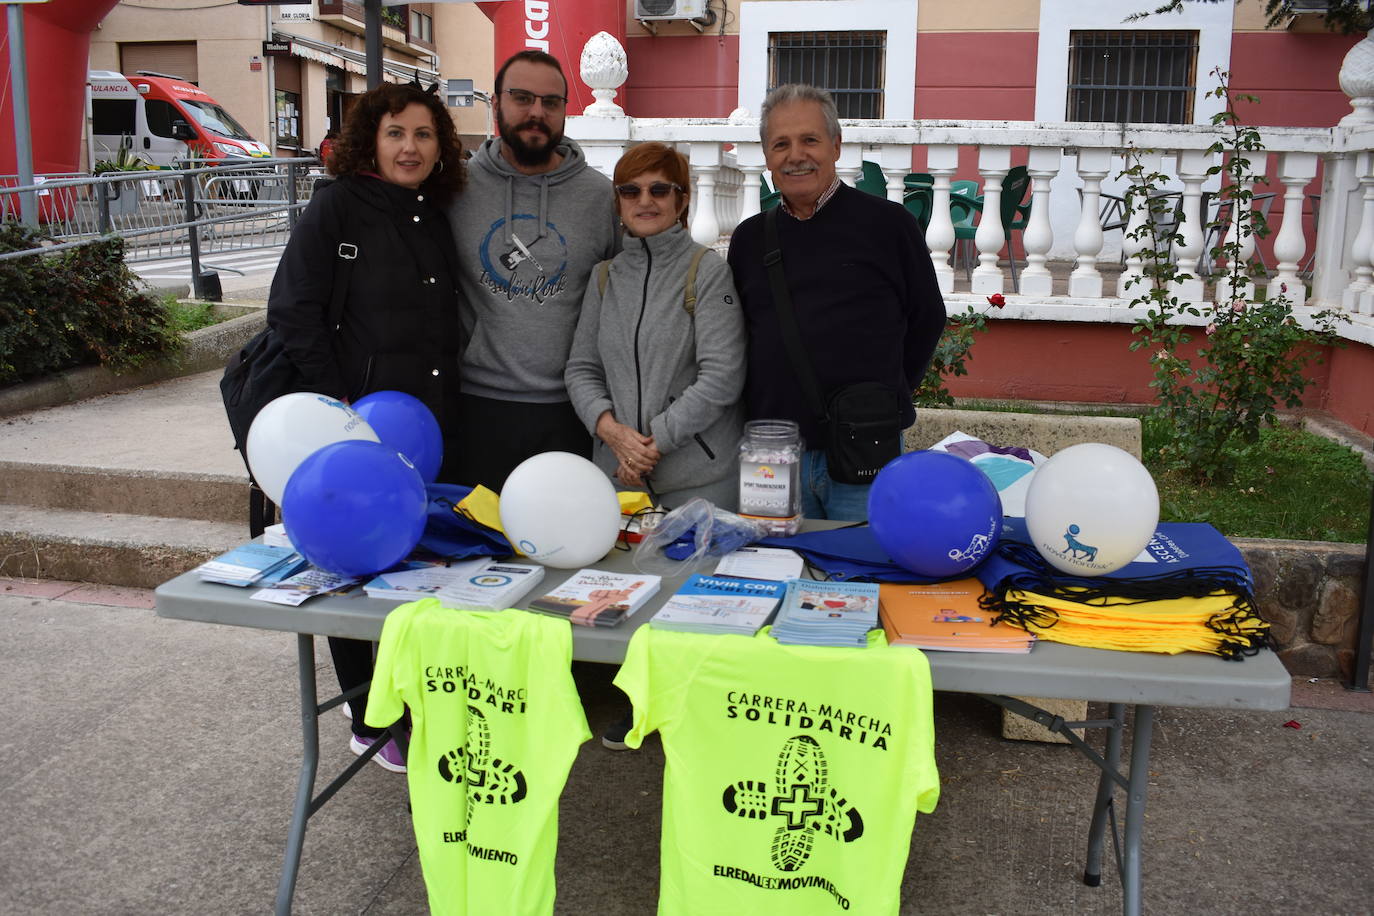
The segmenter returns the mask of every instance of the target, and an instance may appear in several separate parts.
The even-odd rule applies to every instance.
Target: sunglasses
[[[622,200],[630,201],[637,200],[646,189],[652,198],[659,199],[665,198],[675,191],[682,191],[681,187],[674,183],[664,182],[655,182],[645,188],[633,183],[616,186],[615,191]]]
[[[502,91],[509,95],[513,102],[520,107],[531,107],[536,100],[541,102],[544,109],[548,111],[560,111],[567,101],[567,97],[553,94],[540,96],[526,90],[509,88]]]

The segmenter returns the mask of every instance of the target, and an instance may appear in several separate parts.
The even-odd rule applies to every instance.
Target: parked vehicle
[[[256,140],[208,93],[184,79],[144,70],[130,76],[111,71],[89,71],[91,164],[115,160],[121,149],[128,149],[157,168],[166,168],[185,160],[239,160],[270,157],[269,148]]]

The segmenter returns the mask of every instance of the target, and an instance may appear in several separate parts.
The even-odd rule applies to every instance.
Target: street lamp
[[[0,0],[6,7],[8,31],[9,59],[17,177],[19,187],[32,186],[34,182],[28,99],[26,53],[22,7],[29,4],[44,3],[48,0]],[[31,227],[38,226],[37,201],[33,190],[20,192],[20,211],[22,222]]]

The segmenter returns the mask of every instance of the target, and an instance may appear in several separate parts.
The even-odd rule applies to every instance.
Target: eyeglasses
[[[545,110],[552,111],[557,111],[562,109],[567,101],[565,96],[551,94],[539,96],[526,90],[508,88],[503,90],[519,107],[530,107],[538,99],[541,103]]]
[[[681,187],[674,183],[664,182],[655,182],[645,188],[633,183],[616,186],[615,190],[621,199],[629,201],[638,199],[643,191],[647,191],[654,199],[661,199],[666,197],[674,191],[682,191]]]

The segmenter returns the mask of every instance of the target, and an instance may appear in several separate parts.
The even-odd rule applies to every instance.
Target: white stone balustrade
[[[1306,249],[1302,221],[1302,214],[1305,202],[1304,187],[1316,176],[1317,155],[1313,153],[1290,153],[1280,156],[1279,179],[1283,186],[1284,209],[1282,222],[1274,242],[1273,250],[1277,263],[1276,273],[1268,284],[1268,295],[1271,299],[1283,293],[1297,306],[1304,305],[1306,298],[1305,286],[1296,274]]]
[[[1151,219],[1150,205],[1145,187],[1149,183],[1147,177],[1158,172],[1162,163],[1162,154],[1151,151],[1140,151],[1135,154],[1132,165],[1139,164],[1141,175],[1131,177],[1130,185],[1125,194],[1128,203],[1127,224],[1123,231],[1122,249],[1124,260],[1124,268],[1118,280],[1117,297],[1130,300],[1142,296],[1148,288],[1144,285],[1153,281],[1144,274],[1145,259],[1142,253],[1152,242],[1146,229]]]
[[[899,203],[903,202],[905,191],[905,177],[909,173],[911,164],[911,148],[900,144],[884,144],[879,147],[878,162],[884,174],[888,199]]]
[[[1202,186],[1207,176],[1207,169],[1214,164],[1215,156],[1207,151],[1191,150],[1179,150],[1176,157],[1179,177],[1183,187],[1178,208],[1179,220],[1176,232],[1179,237],[1173,248],[1179,275],[1187,278],[1175,281],[1173,292],[1181,302],[1200,303],[1204,296],[1204,284],[1198,272],[1203,252],[1205,219],[1201,207]]]
[[[1001,216],[1001,184],[1010,169],[1010,148],[1001,146],[984,146],[979,149],[979,173],[983,180],[983,206],[974,239],[979,255],[979,263],[972,273],[971,290],[974,294],[983,296],[1005,292],[1003,272],[998,265],[999,253],[1006,241]]]
[[[1124,321],[1118,305],[1143,291],[1126,285],[1143,274],[1142,240],[1130,237],[1145,219],[1142,194],[1132,195],[1127,227],[1104,233],[1099,216],[1103,192],[1123,197],[1132,185],[1122,174],[1125,149],[1146,150],[1146,170],[1171,174],[1166,186],[1181,203],[1180,241],[1172,252],[1181,271],[1193,274],[1212,260],[1204,254],[1208,214],[1201,209],[1204,191],[1215,195],[1220,182],[1206,173],[1222,159],[1207,149],[1217,139],[1213,127],[1145,125],[1128,129],[1110,124],[922,121],[844,121],[839,175],[851,184],[860,178],[865,160],[880,167],[887,198],[902,201],[913,158],[932,178],[932,208],[926,234],[940,288],[956,305],[963,295],[975,303],[993,292],[1009,293],[1006,242],[999,205],[1001,181],[1013,163],[1027,162],[1032,209],[1018,245],[1025,253],[1018,314],[1031,317],[1044,307],[1061,316],[1063,307],[1098,309],[1091,314]],[[1282,285],[1294,303],[1337,307],[1365,320],[1374,312],[1374,123],[1349,127],[1260,129],[1275,168],[1269,183],[1284,199],[1270,211],[1273,274],[1260,286],[1265,295],[1277,295]],[[693,237],[705,244],[722,244],[740,221],[758,213],[761,184],[767,173],[756,117],[739,110],[728,119],[676,119],[586,115],[570,117],[565,131],[581,143],[591,164],[608,175],[626,148],[651,139],[675,146],[689,156],[694,188],[690,224]],[[950,212],[950,181],[975,176],[959,155],[971,149],[985,200],[974,241],[978,258],[966,293],[956,293],[955,234]],[[1307,194],[1320,160],[1324,167],[1316,236],[1302,224]],[[1073,262],[1066,296],[1052,296],[1051,262]],[[1199,302],[1212,286],[1200,277],[1178,285],[1180,298]],[[1121,279],[1106,290],[1100,267],[1124,260]],[[1358,331],[1374,342],[1374,321],[1357,321]],[[1215,297],[1230,299],[1230,289],[1218,289]],[[1240,239],[1244,247],[1253,252],[1253,240]],[[1227,215],[1228,233],[1237,219]]]
[[[1362,200],[1359,229],[1351,243],[1349,255],[1354,268],[1353,282],[1343,291],[1342,306],[1348,311],[1365,314],[1374,313],[1374,257],[1374,154],[1364,153],[1359,156],[1357,168]]]
[[[1027,226],[1022,241],[1028,264],[1021,275],[1019,292],[1024,296],[1047,298],[1052,294],[1052,276],[1047,266],[1048,254],[1053,244],[1053,235],[1049,215],[1050,182],[1058,173],[1062,156],[1059,150],[1052,148],[1031,148],[1028,155],[1028,174],[1031,180],[1031,208]]]
[[[1242,182],[1237,188],[1238,197],[1232,199],[1226,231],[1220,243],[1226,263],[1225,267],[1230,268],[1231,257],[1230,252],[1235,250],[1236,260],[1239,264],[1248,264],[1257,248],[1254,232],[1253,204],[1245,199],[1245,195],[1253,193],[1253,182]],[[1224,275],[1218,278],[1215,298],[1219,301],[1252,301],[1255,293],[1253,282],[1243,270],[1233,273],[1228,269]]]
[[[1112,150],[1106,149],[1080,148],[1077,154],[1077,171],[1083,182],[1079,219],[1074,234],[1074,245],[1078,256],[1069,280],[1069,295],[1074,297],[1099,298],[1103,293],[1103,280],[1096,266],[1097,258],[1103,247],[1104,236],[1100,219],[1100,204],[1101,182],[1110,172]]]

